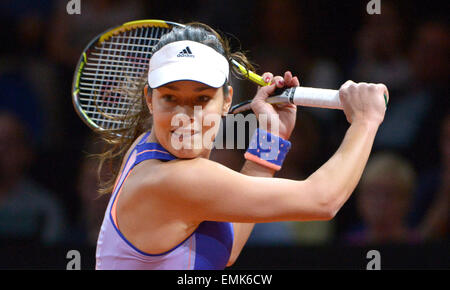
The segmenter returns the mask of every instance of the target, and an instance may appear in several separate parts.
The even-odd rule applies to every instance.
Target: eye
[[[171,95],[166,94],[168,95],[163,95],[161,98],[166,102],[175,102],[176,100],[175,96]]]
[[[205,103],[209,101],[211,98],[211,97],[204,95],[205,96],[201,96],[197,97],[197,102]]]

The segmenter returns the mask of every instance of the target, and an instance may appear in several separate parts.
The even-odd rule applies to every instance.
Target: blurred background
[[[352,196],[331,222],[291,222],[258,224],[233,269],[366,269],[366,251],[377,248],[381,254],[381,268],[450,268],[449,245],[450,142],[448,3],[413,0],[381,1],[381,14],[369,15],[366,10],[367,1],[253,1],[231,0],[224,1],[192,0],[187,1],[101,0],[81,0],[81,14],[68,15],[65,0],[2,0],[0,4],[1,39],[0,62],[0,269],[66,269],[66,252],[74,248],[81,253],[82,269],[94,269],[96,240],[109,196],[97,196],[97,160],[87,158],[88,154],[99,152],[100,143],[74,112],[70,93],[74,69],[80,54],[90,39],[111,27],[135,19],[161,19],[184,23],[199,20],[229,35],[234,49],[242,49],[257,66],[259,74],[268,71],[278,74],[290,69],[304,86],[337,89],[346,81],[385,83],[390,91],[390,102],[385,119],[378,132],[370,159],[360,183]],[[283,168],[276,177],[302,179],[310,175],[336,151],[349,125],[341,111],[305,108],[299,108],[297,126],[291,138],[293,145]],[[243,150],[215,150],[211,158],[239,172],[244,162]],[[248,82],[234,80],[235,94],[233,104],[254,97],[256,86]]]

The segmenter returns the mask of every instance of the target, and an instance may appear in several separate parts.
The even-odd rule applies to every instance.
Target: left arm
[[[299,86],[299,82],[297,77],[293,77],[290,72],[285,72],[284,77],[278,76],[274,77],[271,73],[266,73],[262,75],[263,79],[268,83],[272,83],[273,84],[263,88],[262,87],[252,102],[252,108],[259,119],[259,114],[273,115],[277,114],[280,120],[278,133],[281,138],[288,140],[292,132],[295,125],[297,107],[292,104],[287,104],[275,107],[265,102],[265,99],[272,93],[273,93],[276,87],[281,88],[285,86],[290,87],[295,86]],[[232,251],[226,267],[233,265],[248,239],[254,227],[254,223],[233,223],[234,237]],[[247,159],[240,172],[245,175],[261,177],[273,177],[276,171],[248,160]],[[270,121],[269,121],[267,130],[270,131]]]
[[[255,224],[253,223],[233,223],[234,235],[233,245],[232,250],[227,266],[228,267],[234,264],[239,255],[247,241],[252,231]],[[268,177],[273,177],[275,172],[275,171],[269,168],[260,165],[251,161],[246,160],[240,172],[243,174],[251,176]]]

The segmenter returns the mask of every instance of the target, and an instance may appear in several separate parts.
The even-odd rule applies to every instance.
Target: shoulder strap
[[[141,162],[148,159],[154,159],[167,160],[167,161],[176,159],[176,157],[171,154],[163,147],[160,144],[156,143],[145,143],[137,146],[137,152],[135,164],[136,165]]]
[[[151,131],[148,131],[139,142],[138,145],[144,144],[146,140],[151,133]]]

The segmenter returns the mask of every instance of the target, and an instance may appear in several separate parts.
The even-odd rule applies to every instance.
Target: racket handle
[[[289,102],[298,106],[314,107],[323,108],[334,109],[338,109],[342,110],[343,106],[339,98],[339,90],[324,89],[305,87],[293,87],[283,91],[281,94],[271,97],[266,100],[269,103],[278,103]]]

